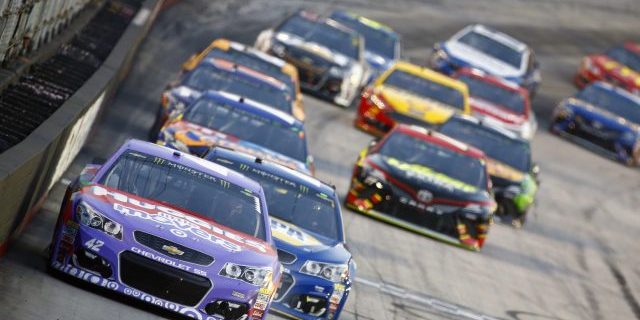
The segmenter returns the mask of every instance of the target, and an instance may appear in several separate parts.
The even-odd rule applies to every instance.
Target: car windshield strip
[[[488,157],[498,161],[522,172],[528,172],[531,165],[531,153],[529,144],[524,141],[510,138],[493,130],[474,123],[461,120],[451,119],[443,125],[440,129],[442,133],[455,139],[464,142],[477,148],[483,151]],[[504,151],[509,149],[509,153]]]
[[[358,36],[337,28],[326,23],[309,20],[298,15],[294,15],[287,20],[278,28],[277,32],[282,32],[292,34],[304,39],[309,42],[314,42],[352,59],[360,60],[360,42]]]
[[[576,96],[576,98],[587,102],[597,107],[605,110],[636,124],[640,124],[640,103],[635,102],[621,94],[611,90],[603,88],[597,85],[592,85],[579,92]]]
[[[472,31],[465,34],[457,40],[457,41],[484,53],[494,58],[504,62],[513,67],[519,70],[522,64],[523,53],[516,50],[490,37],[474,31]]]
[[[410,93],[419,96],[431,99],[455,108],[460,110],[464,110],[464,97],[462,92],[452,87],[437,83],[425,78],[400,70],[394,70],[384,81],[384,85],[396,88]]]
[[[640,72],[640,54],[635,53],[621,46],[617,46],[607,51],[606,55],[614,60],[615,60],[624,65],[637,72]]]
[[[109,170],[102,177],[100,183],[106,186],[143,198],[155,201],[196,213],[217,223],[263,240],[266,239],[264,220],[261,208],[262,204],[259,197],[248,190],[231,182],[187,166],[159,157],[135,151],[129,150],[120,155]]]
[[[479,98],[498,105],[519,114],[524,114],[526,105],[524,97],[519,92],[510,90],[468,75],[463,75],[458,79],[468,85],[470,96]]]
[[[431,175],[438,176],[445,175],[447,180],[453,179],[465,184],[481,190],[485,190],[487,186],[487,180],[485,166],[481,160],[407,134],[399,132],[395,132],[385,140],[383,144],[377,152],[388,159],[396,159],[423,172],[429,171]]]
[[[368,51],[370,51],[387,59],[395,59],[398,40],[398,38],[392,34],[369,26],[361,22],[354,18],[350,19],[348,18],[334,17],[335,20],[359,33],[365,40],[365,46]]]
[[[264,170],[226,159],[214,158],[214,161],[231,169],[240,172],[261,184],[264,190],[270,216],[277,218],[295,225],[303,229],[330,239],[339,241],[343,238],[340,234],[338,206],[333,197],[324,193],[317,188],[309,184],[302,184]]]
[[[292,113],[292,101],[288,90],[283,90],[257,80],[253,81],[247,79],[234,73],[216,69],[210,66],[200,66],[190,73],[184,84],[199,91],[213,90],[218,91],[224,91],[256,101],[290,114]]]
[[[288,127],[278,122],[244,110],[221,103],[212,99],[202,98],[189,107],[185,113],[183,119],[197,125],[215,130],[219,132],[231,135],[235,138],[249,142],[302,162],[306,162],[307,155],[304,134],[301,128],[293,126]]]

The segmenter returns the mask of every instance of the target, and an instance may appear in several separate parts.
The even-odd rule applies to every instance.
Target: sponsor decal
[[[417,196],[418,200],[419,200],[426,203],[430,202],[433,198],[433,194],[430,191],[426,190],[420,190],[417,192]]]
[[[413,178],[442,187],[450,191],[459,190],[468,193],[478,192],[476,187],[450,177],[444,174],[435,171],[425,166],[407,163],[390,157],[385,160],[389,165],[395,167],[400,170],[405,172],[405,173],[409,178]]]
[[[184,264],[164,257],[142,249],[135,247],[131,247],[131,251],[135,253],[148,258],[159,262],[173,267],[179,269],[199,275],[206,277],[207,276],[207,272]]]
[[[525,178],[524,174],[518,170],[507,165],[491,159],[487,159],[487,171],[491,176],[495,176],[513,181],[520,181]]]
[[[245,299],[246,295],[245,294],[234,290],[233,292],[232,290],[232,296],[240,299]]]
[[[270,216],[271,224],[272,236],[282,241],[286,242],[295,246],[317,246],[322,244],[319,240],[305,232],[301,230],[293,225]]]
[[[315,285],[314,288],[315,291],[321,293],[323,293],[325,289],[324,287]]]
[[[103,200],[113,204],[113,210],[127,217],[133,217],[145,220],[149,220],[161,225],[169,226],[172,233],[179,237],[186,237],[190,234],[198,238],[206,240],[221,247],[230,252],[238,252],[245,248],[250,248],[257,252],[266,253],[271,252],[268,246],[261,242],[245,238],[227,229],[193,215],[182,212],[175,209],[151,203],[144,199],[129,195],[124,194],[106,187],[98,186],[90,186],[91,194]]]

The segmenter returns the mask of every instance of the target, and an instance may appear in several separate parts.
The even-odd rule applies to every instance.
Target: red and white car
[[[524,139],[530,140],[534,135],[537,128],[537,122],[534,114],[532,110],[528,91],[524,88],[498,77],[490,75],[480,70],[464,68],[454,74],[454,77],[463,82],[468,86],[470,98],[470,106],[472,110],[472,114],[476,117],[484,120],[488,120],[497,125],[514,132]]]

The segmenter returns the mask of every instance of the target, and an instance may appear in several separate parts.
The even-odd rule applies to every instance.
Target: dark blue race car
[[[624,90],[603,82],[595,82],[579,92],[573,97],[563,101],[555,108],[550,128],[552,132],[569,138],[579,143],[596,149],[628,165],[640,165],[640,98]]]
[[[388,69],[395,62],[400,58],[400,36],[393,30],[389,27],[376,21],[352,13],[341,11],[334,11],[330,18],[359,33],[365,40],[365,58],[370,67],[370,76],[367,83],[370,83],[377,78],[380,74]]]
[[[475,24],[466,27],[444,42],[436,43],[429,59],[428,63],[431,68],[449,75],[455,71],[465,67],[482,70],[487,73],[515,83],[527,89],[533,97],[541,81],[541,77],[538,63],[534,56],[533,50],[526,44],[508,35],[483,25]]]
[[[215,148],[204,158],[239,172],[261,184],[264,190],[271,219],[271,230],[277,246],[279,259],[285,268],[281,282],[271,309],[295,319],[337,319],[347,299],[355,273],[355,265],[350,252],[346,249],[339,200],[334,189],[316,179],[283,166],[241,153],[222,148]]]

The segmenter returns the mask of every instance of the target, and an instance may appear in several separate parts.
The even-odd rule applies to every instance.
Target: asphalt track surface
[[[526,226],[520,230],[498,224],[493,226],[483,252],[470,252],[410,233],[346,210],[344,216],[348,242],[358,263],[358,281],[343,314],[344,319],[583,319],[640,319],[640,260],[639,237],[640,171],[622,166],[574,144],[549,134],[545,129],[552,109],[561,99],[575,92],[570,80],[582,56],[627,39],[640,40],[640,6],[637,0],[555,0],[527,1],[521,0],[391,1],[357,0],[332,2],[281,0],[182,1],[162,14],[142,47],[129,76],[97,127],[89,143],[61,182],[55,187],[43,209],[0,262],[0,319],[159,319],[169,315],[112,295],[107,295],[90,287],[64,281],[45,273],[44,250],[50,238],[65,182],[77,175],[82,166],[97,157],[105,157],[130,137],[145,139],[152,123],[162,89],[189,55],[219,36],[251,44],[260,30],[272,25],[287,13],[305,5],[323,11],[336,7],[350,9],[393,26],[404,37],[404,57],[418,63],[424,62],[432,44],[449,36],[468,23],[481,22],[497,27],[528,42],[536,51],[542,66],[543,84],[533,104],[541,127],[533,142],[534,158],[543,170],[539,201]],[[345,196],[352,165],[358,152],[371,138],[353,128],[354,109],[346,110],[310,97],[305,97],[309,145],[317,160],[318,177],[336,184],[341,195]]]

